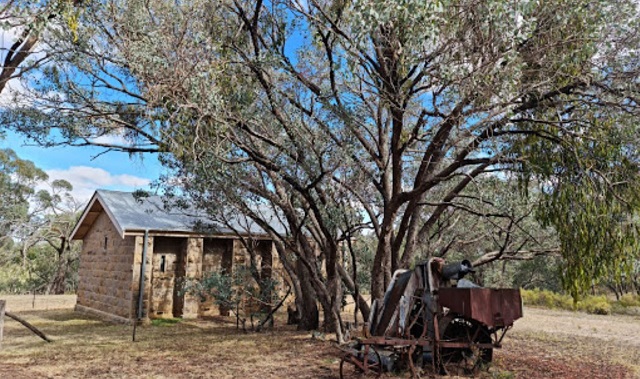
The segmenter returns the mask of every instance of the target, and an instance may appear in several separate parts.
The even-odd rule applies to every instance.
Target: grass
[[[169,326],[174,325],[182,321],[182,318],[167,318],[165,319],[154,319],[151,321],[151,325],[154,326]]]
[[[55,340],[49,345],[12,320],[5,320],[5,337],[0,354],[0,378],[204,378],[338,378],[340,351],[332,342],[313,339],[310,332],[300,332],[278,320],[275,329],[260,333],[243,333],[236,330],[233,322],[170,319],[139,327],[137,331],[138,342],[131,342],[132,328],[128,326],[112,324],[65,309],[31,310],[29,301],[19,314]],[[481,377],[499,379],[522,378],[583,378],[586,372],[590,378],[630,378],[640,373],[632,371],[640,361],[640,345],[629,345],[640,340],[640,319],[628,316],[610,316],[606,318],[568,312],[526,309],[524,319],[518,320],[503,342],[504,348],[495,351],[495,364]],[[388,378],[405,377],[409,375],[384,375]],[[8,305],[15,310],[18,302]]]
[[[597,296],[590,295],[586,296],[575,303],[569,295],[560,294],[546,290],[541,290],[537,289],[531,290],[522,289],[521,292],[524,304],[530,306],[539,306],[551,309],[557,309],[579,311],[601,315],[616,314],[640,315],[640,296],[631,294],[626,294],[618,301],[612,300],[603,295]]]
[[[158,321],[151,325],[138,327],[135,343],[131,342],[132,328],[128,326],[111,324],[67,310],[24,311],[19,314],[47,334],[54,342],[49,344],[39,339],[26,329],[11,320],[5,320],[5,336],[0,355],[0,378],[26,378],[33,377],[56,378],[130,378],[277,378],[290,377],[313,378],[333,378],[338,366],[337,349],[330,343],[311,339],[310,333],[296,332],[292,326],[281,326],[274,330],[258,334],[245,334],[236,330],[234,324],[174,319]]]

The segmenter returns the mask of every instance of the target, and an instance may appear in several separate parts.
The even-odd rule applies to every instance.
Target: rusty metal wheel
[[[493,348],[480,347],[476,344],[492,344],[492,339],[491,334],[487,327],[475,321],[466,319],[461,317],[447,316],[440,321],[439,326],[441,342],[446,342],[459,343],[463,345],[459,347],[441,347],[437,349],[436,356],[436,363],[441,375],[465,375],[476,374],[484,367],[491,363],[493,355]]]
[[[364,347],[356,354],[346,354],[342,359],[340,363],[340,379],[373,377],[380,377],[383,371],[382,362],[380,355],[371,345],[366,358],[364,356]],[[366,366],[364,360],[367,359]]]

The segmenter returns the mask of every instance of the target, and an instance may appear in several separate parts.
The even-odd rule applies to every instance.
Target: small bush
[[[640,307],[640,296],[629,293],[623,295],[617,303],[623,307]]]
[[[573,310],[573,302],[570,296],[556,293],[551,291],[534,289],[535,290],[521,290],[521,293],[524,304],[531,306],[539,306],[554,309],[562,309]]]
[[[547,290],[541,290],[536,289],[532,290],[520,290],[524,304],[530,306],[538,306],[551,309],[576,310],[594,314],[599,314],[604,315],[611,314],[614,309],[613,304],[604,296],[587,296],[574,304],[573,299],[568,295],[555,293]],[[636,299],[632,296],[627,298],[627,303],[632,304]]]
[[[584,311],[588,313],[594,314],[605,315],[611,314],[612,306],[611,304],[605,296],[589,296],[584,299],[579,301],[577,304],[577,310]]]
[[[640,307],[632,306],[630,306],[626,307],[620,304],[620,302],[614,302],[612,305],[612,314],[628,315],[633,316],[640,316]]]

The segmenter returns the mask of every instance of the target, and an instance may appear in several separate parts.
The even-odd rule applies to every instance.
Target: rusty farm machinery
[[[522,316],[522,304],[519,289],[502,289],[482,288],[463,278],[466,273],[474,271],[467,259],[460,263],[446,264],[441,258],[432,258],[428,262],[418,265],[412,270],[399,270],[395,272],[383,299],[372,303],[371,312],[362,338],[349,344],[340,363],[340,378],[345,379],[350,377],[379,376],[382,372],[409,370],[414,378],[419,376],[419,370],[431,366],[434,373],[445,375],[464,375],[475,374],[493,360],[493,348],[499,348],[505,334],[512,326],[514,321]]]

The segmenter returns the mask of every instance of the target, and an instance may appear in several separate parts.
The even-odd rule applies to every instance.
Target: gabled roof
[[[179,209],[167,207],[161,196],[135,197],[133,193],[127,192],[104,190],[97,190],[92,197],[75,227],[70,238],[77,240],[83,239],[99,215],[104,211],[109,217],[119,234],[123,237],[128,233],[139,233],[147,230],[151,233],[174,233],[219,235],[234,234],[234,230],[219,223],[213,222],[202,212],[195,209]],[[244,234],[265,235],[265,231],[256,224],[243,217],[237,217],[230,222],[230,226]],[[278,231],[283,231],[284,227],[276,217],[272,217]]]

